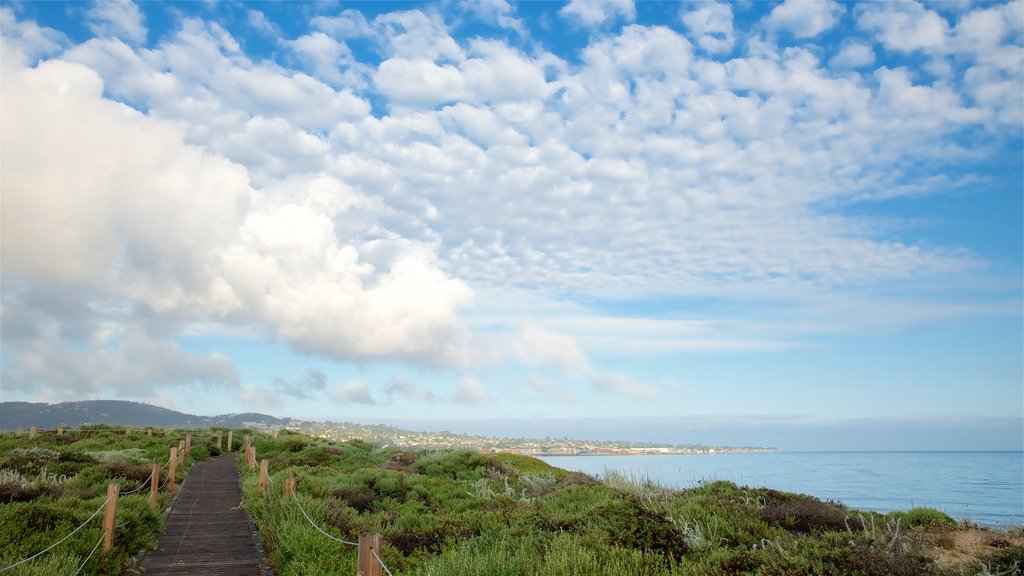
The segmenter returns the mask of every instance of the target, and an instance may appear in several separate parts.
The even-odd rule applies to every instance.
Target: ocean
[[[841,502],[851,508],[884,512],[922,506],[936,508],[959,520],[967,519],[981,525],[1002,528],[1024,523],[1024,452],[773,452],[769,453],[735,454],[603,456],[544,456],[540,458],[554,466],[600,476],[609,468],[640,478],[649,478],[662,486],[678,488],[692,487],[706,481],[729,480],[741,486],[762,487],[807,494],[826,500]]]

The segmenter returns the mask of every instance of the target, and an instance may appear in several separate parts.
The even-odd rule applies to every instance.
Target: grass
[[[415,452],[377,449],[363,442],[335,443],[286,432],[275,438],[258,434],[254,442],[259,456],[268,459],[272,482],[265,498],[256,498],[256,476],[244,469],[244,506],[254,518],[277,573],[284,575],[347,573],[355,568],[355,548],[325,538],[301,515],[298,504],[332,537],[353,541],[366,531],[383,535],[382,559],[396,576],[461,575],[702,575],[755,574],[767,576],[837,575],[954,576],[1010,573],[1024,562],[1024,535],[1000,534],[1001,544],[947,562],[940,557],[941,541],[956,547],[949,535],[972,528],[954,523],[939,511],[922,508],[887,515],[853,510],[807,496],[760,488],[744,488],[727,481],[709,482],[687,490],[668,490],[647,479],[608,470],[600,479],[558,469],[530,457],[503,454],[485,455],[462,451]],[[296,501],[284,497],[281,488],[290,474],[299,478]]]
[[[886,514],[853,510],[808,496],[718,481],[683,490],[666,489],[648,479],[607,470],[600,479],[555,468],[533,458],[506,454],[486,455],[463,451],[419,452],[376,448],[362,441],[333,442],[285,432],[275,436],[255,434],[252,442],[260,459],[269,459],[270,483],[264,497],[256,497],[257,478],[239,458],[245,507],[258,527],[276,573],[285,576],[335,575],[354,571],[357,549],[337,540],[356,541],[363,532],[383,535],[382,560],[396,576],[465,575],[648,575],[876,576],[1019,576],[1024,565],[1024,530],[986,531],[957,522],[935,509],[919,508]],[[104,428],[90,435],[41,433],[33,439],[0,435],[0,568],[38,552],[73,531],[103,505],[107,482],[116,481],[126,490],[141,485],[149,475],[149,460],[163,462],[184,431],[125,436],[122,429]],[[162,528],[163,517],[148,505],[148,491],[120,497],[114,551],[92,553],[100,535],[98,518],[48,553],[5,574],[32,575],[118,575]],[[181,481],[195,459],[219,453],[211,433],[194,436],[192,455],[178,471]],[[297,479],[297,495],[285,498],[283,484],[293,474]],[[163,493],[159,509],[169,506],[170,497]],[[327,535],[312,527],[306,515]]]
[[[171,504],[171,496],[165,491],[160,494],[157,511],[150,508],[148,488],[127,496],[123,493],[142,486],[151,474],[151,462],[167,463],[170,448],[186,436],[184,430],[156,431],[152,437],[138,431],[126,436],[122,427],[90,426],[91,432],[71,429],[59,436],[53,431],[43,431],[31,439],[24,435],[0,434],[0,570],[40,552],[82,526],[73,536],[37,558],[7,571],[4,575],[120,575],[138,552],[151,545],[152,538],[163,529],[163,510]],[[95,547],[101,536],[102,511],[83,525],[105,502],[108,483],[116,482],[123,494],[119,497],[113,549],[105,554]],[[184,479],[193,462],[217,452],[214,433],[193,433],[191,453],[175,473],[178,483]]]

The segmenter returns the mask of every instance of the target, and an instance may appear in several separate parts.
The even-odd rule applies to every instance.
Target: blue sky
[[[1021,449],[1024,445],[1024,270],[1024,6],[1021,2],[849,3],[803,0],[780,3],[568,2],[215,2],[4,2],[0,7],[2,98],[0,366],[2,400],[57,401],[103,398],[139,400],[198,414],[256,411],[308,419],[355,420],[518,435],[609,436],[659,441],[775,445],[789,449]]]

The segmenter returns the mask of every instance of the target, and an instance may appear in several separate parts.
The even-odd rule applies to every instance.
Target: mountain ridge
[[[24,429],[34,426],[41,428],[74,427],[100,423],[119,426],[142,427],[146,426],[163,427],[220,427],[243,428],[256,424],[262,426],[283,426],[291,420],[253,412],[210,416],[193,415],[144,403],[120,400],[90,400],[55,403],[0,402],[0,430],[9,431]]]

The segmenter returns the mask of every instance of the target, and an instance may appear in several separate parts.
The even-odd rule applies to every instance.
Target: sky
[[[382,422],[477,433],[774,446],[786,449],[1023,449],[1024,434],[1024,2],[838,3],[829,0],[717,3],[603,1],[539,2],[4,2],[0,3],[0,395],[4,401],[135,400],[201,415],[254,411],[309,420]]]

